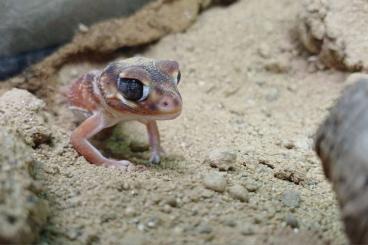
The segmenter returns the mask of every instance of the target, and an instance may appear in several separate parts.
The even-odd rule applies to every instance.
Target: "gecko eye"
[[[122,94],[125,99],[133,101],[141,101],[147,98],[149,90],[149,87],[144,85],[142,82],[136,79],[124,78],[119,78],[117,84],[118,89]]]
[[[179,84],[181,77],[181,72],[179,71],[178,70],[177,81],[176,83]]]

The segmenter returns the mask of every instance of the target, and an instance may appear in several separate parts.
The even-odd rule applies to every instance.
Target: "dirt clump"
[[[1,126],[0,131],[0,216],[0,243],[23,244],[35,241],[38,237],[41,230],[45,224],[48,213],[48,207],[46,201],[40,198],[39,195],[42,191],[38,183],[31,176],[35,164],[35,160],[32,156],[33,151],[32,147],[36,146],[40,141],[34,139],[34,134],[42,135],[46,132],[39,128],[33,128],[37,123],[32,121],[40,119],[32,113],[41,109],[44,104],[28,92],[15,89],[6,93],[0,97],[0,122]]]
[[[304,0],[299,21],[299,28],[300,38],[306,49],[313,54],[318,55],[319,59],[328,67],[351,71],[368,71],[368,41],[364,33],[368,28],[368,19],[366,14],[367,4],[365,0],[336,0],[332,1],[320,0]]]

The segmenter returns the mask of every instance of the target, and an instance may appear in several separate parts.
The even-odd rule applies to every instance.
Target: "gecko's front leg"
[[[159,164],[160,162],[160,157],[164,152],[160,144],[160,138],[157,122],[153,120],[148,120],[150,121],[140,121],[145,124],[147,130],[149,143],[151,148],[151,152],[150,163],[155,164]]]
[[[109,167],[115,167],[124,170],[133,170],[134,166],[132,163],[126,160],[119,160],[109,159],[103,156],[88,140],[102,130],[108,126],[108,122],[102,113],[95,113],[87,119],[78,127],[74,130],[71,136],[71,143],[78,152],[80,154],[85,157],[86,160],[93,164],[106,166]]]

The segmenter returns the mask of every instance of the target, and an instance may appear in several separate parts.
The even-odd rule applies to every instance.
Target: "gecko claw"
[[[150,159],[149,162],[152,164],[157,165],[159,164],[161,159],[160,160],[160,155],[158,154],[153,154]]]

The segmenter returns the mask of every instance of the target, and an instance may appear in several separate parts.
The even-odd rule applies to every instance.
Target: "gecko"
[[[159,164],[163,150],[160,143],[160,135],[156,120],[167,120],[174,119],[180,115],[182,110],[182,99],[177,87],[181,79],[181,75],[178,62],[171,60],[161,60],[142,57],[135,57],[116,61],[109,64],[102,70],[93,70],[83,75],[69,86],[66,95],[71,109],[83,116],[84,120],[71,134],[70,141],[76,151],[90,163],[110,167],[114,167],[125,170],[134,169],[134,164],[127,160],[119,160],[107,158],[93,145],[88,141],[103,129],[111,127],[121,122],[135,120],[143,123],[146,127],[151,154],[149,162],[153,164]]]

